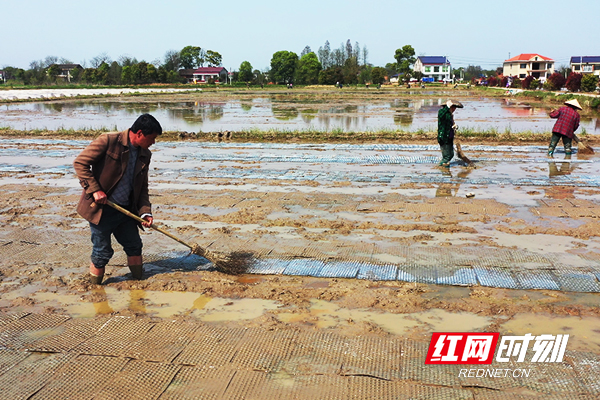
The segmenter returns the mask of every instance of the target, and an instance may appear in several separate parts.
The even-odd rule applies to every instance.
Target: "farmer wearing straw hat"
[[[566,155],[572,153],[572,141],[574,137],[574,133],[579,126],[580,120],[580,116],[576,110],[582,110],[582,108],[576,99],[575,99],[564,102],[565,106],[551,112],[549,116],[557,119],[552,131],[552,135],[548,150],[548,156],[553,156],[554,151],[560,139],[562,139]]]
[[[444,106],[438,111],[438,134],[437,138],[442,154],[442,159],[439,164],[439,166],[448,167],[450,162],[454,156],[454,138],[456,127],[454,123],[453,114],[456,108],[463,108],[463,106],[460,102],[453,100],[448,100]]]

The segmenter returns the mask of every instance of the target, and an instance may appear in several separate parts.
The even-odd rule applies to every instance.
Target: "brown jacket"
[[[84,190],[82,194],[76,211],[84,218],[94,224],[98,224],[102,214],[102,206],[94,203],[93,193],[100,190],[104,191],[109,198],[123,175],[129,159],[128,136],[128,131],[103,134],[86,147],[76,158],[74,162],[75,171]],[[137,215],[151,214],[151,205],[148,192],[148,175],[151,152],[147,149],[140,148],[134,174],[133,202],[130,207],[132,212]]]

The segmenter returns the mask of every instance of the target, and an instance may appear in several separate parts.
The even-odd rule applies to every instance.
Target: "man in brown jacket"
[[[129,130],[123,132],[102,134],[83,150],[74,160],[74,167],[83,190],[77,209],[78,213],[90,223],[93,247],[90,268],[90,281],[94,284],[101,284],[107,264],[114,253],[111,244],[111,233],[122,246],[127,256],[129,268],[134,279],[141,279],[143,274],[142,243],[138,229],[138,223],[133,219],[106,205],[107,200],[122,206],[145,220],[142,226],[149,227],[153,221],[148,190],[148,175],[151,153],[148,149],[155,141],[156,137],[162,133],[162,128],[157,120],[149,114],[144,114],[137,119]]]

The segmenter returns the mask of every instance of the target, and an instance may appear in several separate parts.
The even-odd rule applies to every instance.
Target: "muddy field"
[[[551,163],[544,157],[544,144],[515,147],[466,145],[465,150],[476,163],[473,169],[456,160],[449,170],[436,168],[436,144],[424,139],[406,148],[374,148],[367,145],[290,147],[282,144],[180,141],[158,143],[153,149],[153,171],[149,182],[156,221],[185,240],[218,251],[247,251],[273,267],[272,274],[255,273],[233,276],[214,271],[206,261],[187,256],[184,247],[154,231],[144,232],[146,275],[143,281],[131,281],[119,247],[101,288],[87,284],[85,279],[90,250],[88,226],[74,211],[80,193],[69,163],[88,141],[42,139],[4,139],[0,145],[0,244],[3,256],[0,265],[0,311],[66,314],[84,319],[110,314],[155,318],[192,319],[225,326],[264,327],[274,330],[326,330],[350,336],[398,336],[427,341],[433,331],[468,331],[489,330],[515,334],[571,333],[569,349],[600,353],[600,296],[595,273],[600,270],[600,216],[597,156],[565,158],[559,151]],[[564,288],[561,271],[579,270],[593,278],[586,290],[533,290],[515,277],[516,288],[494,287],[479,280],[468,285],[436,285],[459,268],[475,268],[488,257],[492,268],[502,268],[520,277],[548,273]],[[351,278],[320,276],[303,267],[296,274],[290,266],[299,260],[318,263],[343,262],[400,269],[391,280],[359,273]],[[406,282],[401,276],[418,277]]]

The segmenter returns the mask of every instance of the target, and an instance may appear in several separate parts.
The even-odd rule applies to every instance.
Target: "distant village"
[[[526,89],[532,84],[536,87],[541,87],[556,73],[554,60],[546,56],[535,53],[523,53],[504,61],[502,68],[498,68],[495,76],[484,75],[470,78],[469,83],[477,85],[516,87],[521,84]],[[399,84],[403,82],[438,83],[456,83],[465,81],[464,68],[454,69],[447,56],[420,56],[415,59],[409,77],[401,73],[382,77],[382,84]],[[177,75],[177,83],[199,84],[230,83],[238,80],[237,74],[221,66],[208,66],[210,67],[184,68],[171,72]],[[571,56],[569,69],[565,75],[580,74],[579,81],[585,75],[593,75],[596,85],[600,74],[600,56]],[[80,81],[85,69],[79,64],[53,64],[46,69],[46,74],[52,74],[55,81],[71,82],[74,78]],[[6,75],[8,71],[0,71],[0,82],[5,82],[12,77]],[[262,83],[270,83],[266,74]],[[154,81],[161,82],[157,77]],[[152,81],[141,83],[151,83]]]

